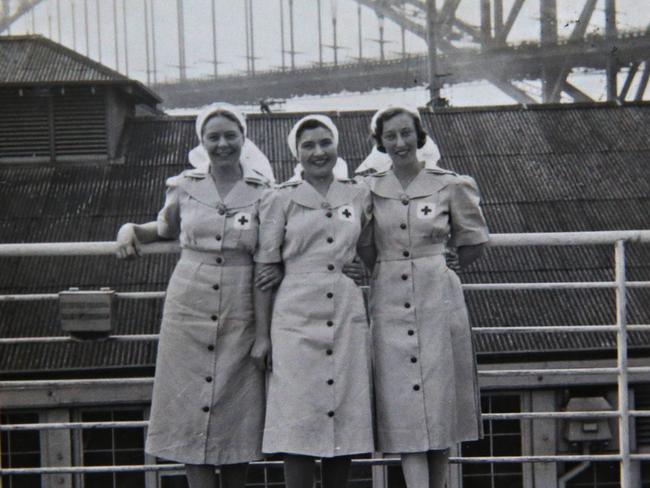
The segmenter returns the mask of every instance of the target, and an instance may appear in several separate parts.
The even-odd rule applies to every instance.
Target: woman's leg
[[[221,488],[243,488],[245,487],[248,463],[241,463],[237,464],[223,465],[220,467],[221,479]]]
[[[289,454],[284,454],[284,466],[285,482],[286,488],[313,488],[314,484],[314,458],[309,456],[305,456]]]
[[[215,466],[207,465],[197,465],[185,464],[186,474],[190,488],[218,488],[218,479],[215,470]]]
[[[343,488],[347,487],[350,466],[351,462],[351,456],[337,456],[339,457],[323,458],[321,466],[322,486],[324,488]]]
[[[429,466],[427,452],[420,452],[418,453],[405,453],[401,454],[401,460],[402,468],[407,488],[429,488]]]
[[[429,488],[445,488],[447,479],[448,467],[449,449],[439,450],[428,451],[427,456],[428,460],[429,482]]]

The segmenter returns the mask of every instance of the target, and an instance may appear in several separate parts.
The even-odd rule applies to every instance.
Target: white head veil
[[[307,121],[316,121],[328,128],[332,134],[334,144],[338,147],[339,137],[339,133],[337,127],[330,118],[324,115],[315,114],[311,114],[300,119],[292,128],[287,138],[288,145],[291,152],[295,159],[298,159],[297,135],[300,127]],[[348,169],[347,164],[342,158],[338,157],[333,170],[333,175],[337,178],[341,179],[348,178]],[[294,174],[291,180],[297,180],[302,179],[302,175],[303,167],[299,162],[294,169]]]
[[[370,153],[362,163],[356,170],[356,173],[361,173],[370,170],[381,172],[388,170],[392,167],[392,162],[389,155],[378,150],[376,144]],[[416,154],[418,160],[424,162],[426,168],[436,167],[441,157],[439,149],[433,140],[427,135],[425,143],[422,147],[417,149]],[[404,105],[388,105],[374,114],[371,121],[370,128],[373,135],[376,134],[377,126],[377,122],[384,113],[390,110],[402,110],[412,115],[422,122],[421,117],[417,108]]]
[[[268,159],[261,151],[251,140],[247,138],[247,127],[245,118],[238,108],[228,103],[214,103],[203,108],[197,116],[195,127],[196,133],[200,142],[202,139],[202,130],[205,123],[210,117],[216,114],[225,112],[235,117],[241,126],[245,140],[242,149],[240,159],[241,164],[264,175],[272,183],[275,181],[272,168]],[[188,156],[191,165],[200,170],[207,172],[210,161],[209,155],[201,143],[191,150]]]

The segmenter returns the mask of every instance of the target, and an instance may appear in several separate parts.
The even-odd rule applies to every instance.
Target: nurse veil
[[[381,173],[389,170],[392,166],[392,162],[390,156],[386,153],[379,150],[375,144],[368,156],[364,160],[355,171],[356,174],[364,174]],[[417,149],[416,154],[418,161],[424,162],[424,167],[430,169],[436,167],[441,157],[439,148],[429,135],[426,135],[425,141],[423,146]],[[370,128],[374,135],[377,131],[377,122],[382,115],[389,110],[398,109],[407,112],[419,120],[422,125],[422,121],[418,109],[407,105],[389,105],[374,114],[371,121]]]
[[[317,122],[328,129],[332,135],[334,145],[338,147],[339,139],[338,129],[329,117],[317,114],[313,114],[305,116],[294,125],[287,138],[287,142],[291,153],[296,160],[300,160],[298,153],[298,133],[300,129],[306,122],[311,121]],[[338,179],[347,179],[348,175],[348,170],[346,161],[337,155],[336,162],[332,170],[333,176]],[[304,168],[299,161],[294,168],[294,175],[287,181],[293,182],[302,180]]]
[[[237,107],[227,103],[216,103],[205,106],[197,116],[195,127],[195,131],[199,141],[202,141],[202,130],[205,123],[209,118],[218,113],[223,112],[227,113],[235,117],[241,126],[245,140],[241,150],[240,161],[242,167],[255,172],[261,175],[271,183],[275,182],[273,172],[269,161],[265,154],[247,137],[247,127],[245,117]],[[203,145],[200,143],[189,152],[188,158],[191,165],[199,171],[207,173],[210,162],[210,158],[206,150]]]

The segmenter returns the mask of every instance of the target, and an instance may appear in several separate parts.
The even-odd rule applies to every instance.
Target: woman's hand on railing
[[[365,271],[362,263],[357,260],[343,265],[342,270],[343,274],[350,278],[359,286],[364,284],[365,275]]]
[[[116,256],[121,259],[132,259],[141,255],[141,244],[137,236],[134,223],[126,223],[119,228],[116,239],[117,245]]]
[[[255,366],[262,371],[272,369],[271,356],[271,343],[269,337],[256,337],[256,338],[250,352],[250,356]]]
[[[258,266],[258,270],[255,276],[255,287],[263,291],[267,291],[272,289],[279,285],[283,278],[284,275],[281,264],[265,264]]]

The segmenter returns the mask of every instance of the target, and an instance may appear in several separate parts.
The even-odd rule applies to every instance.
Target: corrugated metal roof
[[[579,106],[450,110],[422,116],[441,147],[443,166],[475,177],[481,189],[485,214],[492,232],[540,232],[650,228],[650,104],[626,106]],[[193,119],[189,117],[136,118],[128,122],[124,164],[106,165],[0,166],[0,234],[3,242],[38,242],[112,240],[119,225],[127,221],[143,222],[153,219],[162,202],[165,179],[185,168],[187,151],[196,144]],[[120,291],[164,289],[175,262],[175,256],[152,256],[132,262],[120,262],[112,258],[13,258],[0,260],[0,293],[25,293],[63,290],[73,285],[91,289],[109,285]],[[482,326],[605,324],[614,322],[614,293],[610,290],[544,291],[470,291],[466,296],[473,325]],[[473,283],[613,280],[613,250],[605,245],[570,248],[489,248],[482,260],[463,273],[463,281]],[[0,346],[0,371],[59,370],[121,366],[154,366],[156,343],[81,343],[37,345]],[[613,351],[614,334],[600,333],[561,334],[542,332],[531,334],[476,334],[476,349],[482,356],[501,357],[505,354],[592,351]],[[249,135],[269,157],[281,182],[292,174],[294,163],[285,142],[286,133],[302,114],[250,115]],[[1,303],[0,308],[0,336],[57,335],[56,303]],[[340,154],[356,168],[372,146],[367,129],[372,112],[331,113],[341,132]],[[117,311],[117,333],[153,333],[159,328],[161,301],[120,301]],[[632,280],[650,280],[650,247],[631,244],[628,248],[628,277]],[[650,290],[629,290],[630,323],[650,323]],[[630,334],[632,349],[650,347],[650,333]]]
[[[131,79],[114,70],[49,39],[39,35],[27,35],[23,36],[0,36],[0,83],[7,85],[73,84],[98,83],[129,85],[133,87],[138,95],[150,104],[160,103],[161,99],[152,91],[141,83]]]

